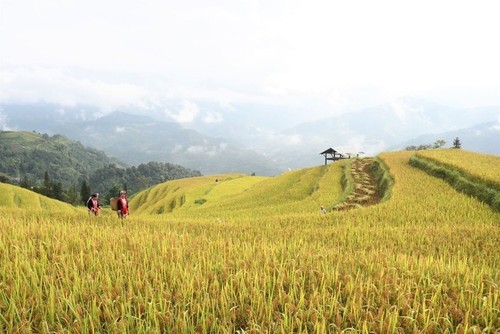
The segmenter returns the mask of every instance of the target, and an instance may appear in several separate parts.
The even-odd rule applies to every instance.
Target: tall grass
[[[429,150],[419,151],[416,156],[431,160],[435,163],[450,169],[456,170],[461,173],[469,175],[475,181],[488,184],[489,186],[500,190],[500,156],[481,154],[465,150],[449,149],[441,149],[437,150]]]
[[[292,171],[273,178],[265,177],[238,175],[220,175],[170,181],[152,188],[137,195],[131,202],[131,207],[134,212],[155,214],[168,212],[176,215],[201,216],[245,216],[254,217],[257,211],[260,215],[295,214],[300,212],[317,213],[321,205],[329,206],[338,200],[342,192],[340,181],[341,175],[341,164],[336,164]]]
[[[462,169],[456,169],[451,165],[443,161],[447,161],[446,158],[442,160],[435,158],[429,158],[417,155],[410,158],[410,164],[415,167],[419,168],[431,175],[438,177],[446,181],[458,191],[476,198],[490,206],[495,210],[500,212],[500,182],[496,182],[480,177],[477,171],[472,175],[467,173]]]
[[[316,208],[306,211],[297,198],[310,194],[305,200],[328,188],[325,177],[335,175],[335,182],[340,181],[342,169],[331,165],[314,170],[288,173],[276,179],[276,185],[282,192],[272,192],[272,180],[262,180],[240,195],[233,193],[222,207],[210,201],[210,193],[222,200],[224,194],[215,192],[218,185],[206,194],[207,202],[189,210],[177,209],[170,213],[150,215],[138,213],[138,208],[122,223],[110,211],[95,219],[82,212],[54,216],[32,213],[19,209],[3,209],[0,221],[0,332],[48,332],[221,333],[250,332],[273,333],[494,333],[500,326],[500,254],[500,215],[478,201],[457,192],[444,182],[408,165],[409,152],[384,153],[380,158],[389,166],[394,183],[390,200],[378,205],[352,211],[318,214]],[[281,215],[253,192],[252,187],[268,190],[269,203],[289,209]],[[333,189],[341,193],[340,182]],[[221,207],[233,209],[221,212]]]
[[[68,204],[44,196],[20,187],[4,183],[0,183],[0,207],[5,208],[22,208],[32,210],[32,211],[45,210],[52,212],[71,212],[75,211],[75,208]]]

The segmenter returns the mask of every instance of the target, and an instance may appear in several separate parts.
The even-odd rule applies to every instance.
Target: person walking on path
[[[90,215],[98,216],[99,215],[100,207],[101,209],[99,202],[99,194],[97,193],[93,193],[87,202],[87,206],[89,214]]]
[[[121,192],[120,190],[120,195],[118,200],[117,203],[117,211],[118,217],[122,219],[127,217],[126,216],[131,212],[129,211],[127,195],[126,191],[122,190]]]

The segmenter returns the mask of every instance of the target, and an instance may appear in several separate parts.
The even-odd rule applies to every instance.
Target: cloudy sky
[[[215,122],[221,119],[220,110],[232,111],[246,105],[276,110],[297,121],[325,117],[386,102],[401,96],[415,96],[454,106],[500,105],[500,45],[498,41],[500,4],[496,1],[428,0],[413,1],[395,0],[350,0],[182,0],[0,0],[0,103],[46,101],[65,105],[94,104],[106,112],[126,107],[147,112],[159,111],[187,124],[197,115],[206,103],[213,107],[205,120]]]

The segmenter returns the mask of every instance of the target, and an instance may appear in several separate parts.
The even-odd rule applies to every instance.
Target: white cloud
[[[199,145],[191,145],[193,146],[189,146],[186,150],[186,153],[193,154],[200,154],[206,152],[207,148],[203,146]]]
[[[80,78],[67,72],[63,68],[49,67],[24,67],[0,68],[0,85],[2,89],[0,93],[0,102],[20,102],[31,103],[44,102],[58,104],[71,107],[81,104],[98,106],[104,113],[110,112],[124,106],[134,106],[138,108],[143,108],[148,97],[147,89],[135,84],[107,82],[100,80],[85,78]],[[64,109],[60,109],[59,113],[64,113]]]
[[[178,144],[177,143],[171,151],[171,153],[176,153],[181,151],[183,147],[182,145]]]
[[[6,118],[1,112],[0,115],[0,130],[6,131],[10,130],[10,129],[7,124],[6,119]]]
[[[211,145],[207,143],[204,144],[206,145],[194,145],[190,146],[186,149],[186,153],[192,154],[195,155],[204,155],[213,157],[214,156],[218,153],[225,151],[227,148],[228,144],[223,142],[218,145]]]
[[[223,122],[224,118],[222,114],[217,112],[211,112],[209,111],[204,113],[203,122],[210,124],[213,123],[219,123]]]
[[[304,143],[302,136],[298,134],[289,134],[291,135],[285,134],[264,133],[262,134],[267,135],[268,139],[269,142],[274,143],[275,146],[294,146],[299,145]]]
[[[291,135],[293,136],[289,136],[288,139],[289,144],[295,145],[298,144],[302,143],[302,137],[299,135]]]
[[[220,143],[219,146],[219,150],[221,151],[225,151],[227,149],[228,145],[229,144],[222,142],[224,143]]]
[[[497,121],[495,125],[493,125],[493,130],[500,131],[500,116],[498,116],[497,119]]]
[[[418,114],[422,112],[423,108],[421,107],[417,108],[409,106],[408,104],[401,100],[393,100],[395,101],[391,101],[389,105],[393,113],[404,123],[408,120],[409,117],[411,117],[411,114]]]
[[[400,95],[416,95],[458,104],[493,105],[500,103],[500,65],[500,43],[495,43],[500,26],[497,0],[459,1],[437,1],[426,0],[411,2],[392,0],[371,1],[367,0],[339,1],[322,0],[220,1],[170,1],[152,0],[144,4],[133,0],[113,1],[96,1],[17,0],[3,2],[0,30],[3,69],[0,69],[0,101],[49,102],[71,106],[82,103],[95,105],[107,112],[126,106],[145,112],[158,112],[168,105],[183,104],[171,114],[179,123],[189,123],[201,114],[197,106],[203,101],[217,102],[224,110],[236,111],[236,104],[283,106],[280,111],[303,109],[302,119],[320,118],[358,108],[381,104]],[[220,122],[219,114],[207,114],[201,119],[207,122]],[[68,69],[85,69],[89,75],[69,73]]]
[[[214,156],[217,154],[218,150],[216,146],[212,146],[208,145],[209,146],[195,145],[194,145],[187,148],[186,153],[198,155]]]
[[[125,127],[119,127],[119,126],[115,128],[115,133],[123,133],[127,130],[126,129]]]
[[[183,100],[181,108],[177,112],[173,112],[167,111],[169,116],[177,122],[180,123],[190,123],[194,121],[197,116],[200,112],[200,111],[196,103],[191,102],[186,100]]]

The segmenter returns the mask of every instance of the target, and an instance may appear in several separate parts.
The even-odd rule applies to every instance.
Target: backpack
[[[113,211],[117,211],[118,202],[118,198],[114,197],[110,199],[110,206]]]

